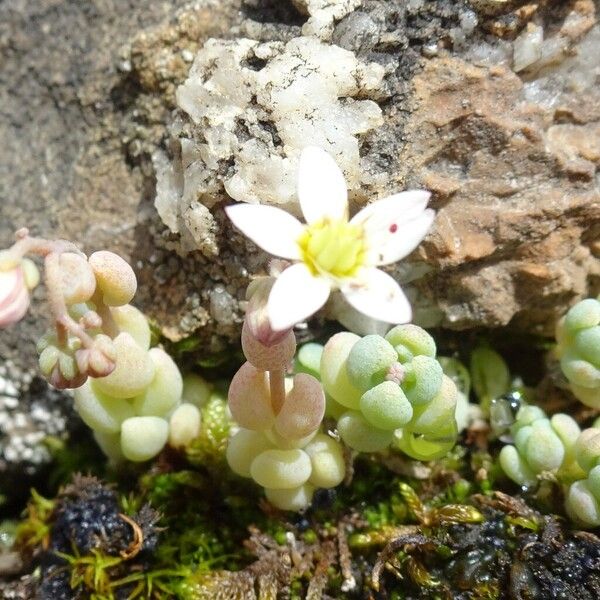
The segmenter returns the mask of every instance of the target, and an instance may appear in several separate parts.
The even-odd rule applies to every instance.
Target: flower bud
[[[288,335],[291,330],[274,331],[271,326],[267,311],[267,304],[269,295],[275,281],[275,277],[260,277],[250,282],[246,295],[248,300],[248,304],[246,312],[245,322],[253,338],[265,346],[270,347],[284,340]]]
[[[0,328],[6,327],[21,320],[26,313],[30,303],[29,292],[24,271],[20,264],[10,270],[0,271]]]
[[[284,370],[291,362],[295,353],[296,347],[296,341],[294,333],[290,330],[287,331],[284,338],[269,346],[265,345],[253,335],[247,322],[245,320],[242,330],[241,342],[243,351],[248,361],[258,369],[266,371],[273,370]]]
[[[75,358],[80,371],[94,377],[104,377],[113,372],[116,366],[116,357],[117,355],[115,346],[110,337],[100,334],[94,340],[92,348],[86,349],[80,349],[76,351]]]

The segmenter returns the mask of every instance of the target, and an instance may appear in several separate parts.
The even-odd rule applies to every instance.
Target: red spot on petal
[[[398,228],[398,227],[396,223],[394,223],[390,225],[389,230],[392,234],[396,232]]]

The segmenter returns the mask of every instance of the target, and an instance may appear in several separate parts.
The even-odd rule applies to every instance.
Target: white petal
[[[304,231],[304,225],[290,214],[285,211],[275,207],[262,205],[238,204],[224,208],[226,213],[236,227],[257,245],[270,254],[289,259],[300,259],[300,252],[297,241]]]
[[[412,317],[412,312],[410,304],[397,282],[390,276],[377,268],[366,268],[359,275],[360,279],[342,288],[342,292],[350,304],[359,311],[371,318],[381,321],[392,323],[408,323]]]
[[[305,219],[309,224],[326,217],[336,221],[347,219],[348,204],[347,199],[347,186],[342,172],[330,154],[315,145],[303,149],[299,162],[297,192],[300,204]]]
[[[409,190],[381,199],[370,204],[357,213],[352,219],[350,223],[357,224],[361,224],[368,228],[378,228],[381,221],[386,221],[389,226],[390,219],[399,223],[413,219],[419,216],[424,211],[431,196],[430,192],[423,190]]]
[[[333,302],[330,302],[332,315],[349,331],[362,336],[372,334],[376,334],[381,336],[385,336],[391,326],[390,324],[370,317],[359,311],[351,305],[342,293],[336,292],[333,297]]]
[[[428,208],[419,217],[390,228],[389,221],[387,228],[367,233],[367,246],[369,250],[368,263],[380,266],[389,264],[400,260],[411,253],[420,243],[429,231],[435,217],[435,212]]]
[[[324,305],[331,291],[331,284],[327,279],[320,277],[315,277],[303,263],[297,263],[285,269],[277,279],[270,293],[267,306],[268,315],[273,330],[280,331],[291,328],[296,324],[305,320],[311,316]]]
[[[352,224],[361,224],[364,228],[370,253],[368,258],[369,264],[380,265],[390,264],[397,261],[411,253],[419,244],[430,228],[435,216],[434,210],[425,208],[430,194],[424,191],[414,191],[403,193],[375,202],[358,213],[352,220]]]

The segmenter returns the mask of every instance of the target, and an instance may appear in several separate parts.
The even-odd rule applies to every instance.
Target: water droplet
[[[500,436],[508,431],[509,428],[515,423],[517,414],[523,403],[522,394],[517,391],[513,391],[501,397],[492,400],[490,408],[490,421],[492,429],[497,436]]]

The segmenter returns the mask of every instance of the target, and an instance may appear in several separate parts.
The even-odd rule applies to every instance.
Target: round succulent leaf
[[[588,475],[587,482],[588,488],[593,494],[596,500],[600,501],[600,464],[591,469]]]
[[[520,486],[531,487],[536,484],[537,478],[524,459],[520,455],[515,447],[511,445],[507,445],[502,448],[499,455],[499,463],[503,471],[509,478]]]
[[[312,342],[302,345],[298,351],[296,359],[295,370],[298,373],[303,372],[311,375],[318,379],[320,376],[320,365],[324,347],[320,344]]]
[[[575,443],[574,449],[577,462],[585,472],[589,472],[594,467],[598,464],[600,457],[600,429],[594,428],[589,428],[582,431]]]
[[[321,381],[326,392],[337,402],[343,406],[353,409],[358,409],[362,392],[352,385],[349,379],[346,367],[348,357],[354,345],[361,339],[358,335],[348,332],[340,332],[330,338],[323,350],[320,367]]]
[[[247,361],[240,368],[234,376],[229,387],[228,398],[228,405],[234,419],[243,428],[257,430],[264,430],[272,426],[275,416],[271,407],[270,390],[267,375],[264,371],[259,370]]]
[[[514,445],[522,456],[526,456],[526,452],[527,444],[533,430],[532,425],[528,425],[518,429],[513,438]]]
[[[393,439],[393,431],[389,430],[384,430],[373,427],[359,411],[347,411],[338,419],[337,428],[340,436],[345,443],[354,450],[367,453],[380,451],[388,447]]]
[[[587,388],[571,383],[571,389],[576,398],[580,400],[584,404],[592,408],[596,409],[600,409],[600,386],[593,388]]]
[[[315,489],[313,485],[307,483],[295,488],[287,489],[275,489],[265,488],[265,494],[266,498],[272,505],[281,510],[297,512],[306,508],[311,504]]]
[[[128,333],[140,347],[146,350],[150,349],[151,335],[150,327],[146,317],[142,312],[130,304],[114,307],[109,310],[119,330]]]
[[[337,486],[344,480],[345,474],[345,463],[343,449],[339,442],[327,435],[318,433],[304,449],[311,459],[312,470],[309,482],[317,488],[331,488]]]
[[[81,303],[89,300],[92,296],[96,288],[96,279],[93,271],[85,258],[81,255],[70,252],[65,252],[59,255],[61,282],[61,287],[64,299],[67,304]]]
[[[250,467],[253,461],[258,455],[267,450],[272,448],[272,445],[263,433],[246,429],[240,429],[230,438],[226,452],[226,459],[231,469],[237,474],[243,477],[251,478]]]
[[[565,327],[568,331],[573,332],[586,328],[593,327],[600,324],[600,301],[593,298],[589,298],[581,301],[569,309],[565,317]]]
[[[148,351],[139,346],[130,334],[122,332],[114,340],[114,345],[116,356],[115,362],[116,366],[113,372],[104,377],[95,379],[95,387],[106,394],[118,398],[131,398],[142,393],[152,380],[155,372],[155,368]]]
[[[136,416],[128,419],[122,423],[121,430],[121,449],[126,459],[136,462],[142,462],[150,459],[156,456],[163,448],[167,442],[169,431],[169,426],[166,420],[159,417],[151,416]]]
[[[120,306],[129,303],[134,297],[137,287],[137,281],[132,268],[127,262],[115,253],[108,251],[99,251],[92,254],[88,260],[89,264],[94,272],[97,287],[102,291],[103,297],[103,301],[109,306]]]
[[[95,431],[105,434],[114,434],[119,432],[122,422],[136,414],[129,400],[109,396],[97,389],[94,380],[89,378],[82,386],[74,390],[74,407],[86,425]]]
[[[177,366],[170,356],[163,350],[159,348],[153,348],[147,353],[155,366],[154,377],[143,393],[134,399],[133,404],[136,413],[141,416],[156,416],[163,417],[173,410],[181,400],[183,385],[182,376]]]
[[[325,396],[320,382],[311,375],[301,373],[294,376],[292,389],[288,392],[282,407],[275,419],[274,427],[276,432],[284,438],[298,439],[306,436],[318,429],[323,419],[325,408]]]
[[[266,488],[281,489],[290,489],[298,487],[307,482],[311,474],[312,467],[309,456],[301,449],[282,450],[278,449],[269,449],[258,455],[251,463],[250,472],[253,479],[260,485]]]
[[[377,428],[387,430],[394,430],[406,424],[411,420],[413,413],[413,408],[400,387],[395,382],[386,381],[365,392],[361,398],[360,405],[361,412],[370,424]]]
[[[516,419],[511,429],[512,434],[515,435],[520,428],[530,425],[535,421],[541,419],[546,419],[546,414],[540,407],[533,405],[523,405],[517,412]]]
[[[525,451],[525,456],[528,464],[534,472],[541,473],[546,471],[551,472],[557,471],[560,467],[565,457],[565,450],[559,437],[549,425],[549,420],[547,423],[542,420],[532,423],[532,431],[527,441]]]
[[[396,444],[398,448],[410,457],[416,460],[426,461],[439,459],[446,455],[455,445],[458,432],[455,421],[449,421],[446,426],[440,429],[434,434],[422,434],[413,432],[408,428],[400,429],[396,431],[397,442]]]
[[[201,414],[199,408],[193,404],[183,403],[174,410],[169,420],[169,445],[174,448],[184,448],[190,444],[200,434],[201,420]]]
[[[436,359],[426,356],[416,356],[410,364],[411,368],[411,374],[407,380],[402,382],[402,388],[411,404],[416,405],[428,404],[440,391],[444,375],[442,367]]]
[[[600,504],[590,489],[586,480],[581,480],[573,483],[568,490],[565,505],[566,510],[572,520],[587,527],[595,527],[600,526]]]
[[[265,345],[256,339],[252,334],[248,324],[244,320],[241,339],[242,349],[247,360],[258,369],[266,371],[271,370],[285,370],[291,362],[294,356],[296,349],[296,337],[291,329],[283,339],[270,346]]]
[[[385,338],[394,348],[397,354],[397,360],[402,363],[412,360],[413,357],[421,355],[434,358],[436,354],[436,345],[434,339],[422,328],[413,324],[405,324],[395,326],[386,334]]]
[[[410,429],[416,433],[421,434],[431,434],[435,435],[438,430],[447,426],[448,422],[452,422],[456,428],[455,415],[458,392],[454,382],[444,374],[441,387],[437,395],[427,404],[423,405],[413,406],[413,416],[409,424]]]
[[[346,367],[349,379],[353,386],[364,392],[384,381],[391,366],[398,362],[396,352],[390,343],[384,338],[378,335],[367,335],[354,344],[348,356]]]
[[[560,439],[566,453],[570,453],[574,448],[576,441],[580,434],[581,430],[577,422],[569,415],[562,413],[558,413],[551,417],[550,422],[553,429]]]
[[[596,326],[584,329],[577,332],[574,339],[576,353],[580,355],[584,359],[588,361],[598,368],[600,365],[600,325],[596,325]]]
[[[579,386],[589,388],[595,388],[600,387],[600,370],[588,361],[581,358],[573,351],[569,350],[563,354],[560,362],[562,371],[570,382]]]

